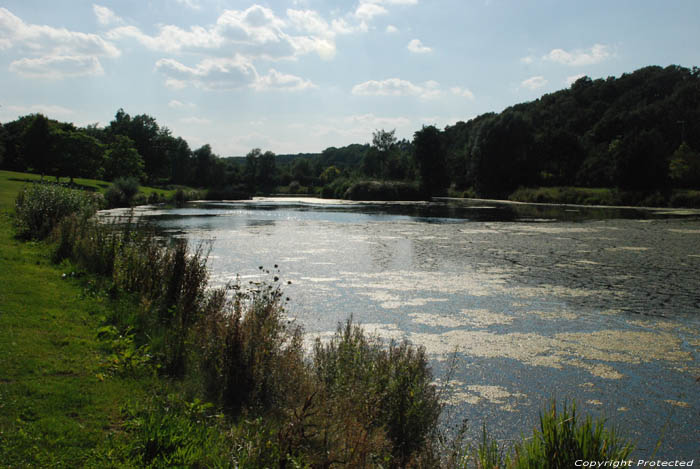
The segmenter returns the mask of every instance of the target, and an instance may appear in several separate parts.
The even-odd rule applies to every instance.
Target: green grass
[[[20,189],[29,183],[41,180],[41,176],[36,174],[6,171],[0,171],[0,207],[4,208],[13,206],[15,198]],[[74,184],[83,189],[105,193],[111,184],[110,182],[100,180],[79,178],[74,178]],[[175,193],[176,189],[165,189],[142,186],[138,189],[146,198],[151,194],[156,193],[162,198],[171,199]],[[57,182],[55,177],[45,176],[44,180],[48,182]],[[59,178],[60,183],[68,183],[70,178]]]
[[[96,331],[111,305],[99,296],[86,294],[82,281],[70,276],[70,265],[57,266],[51,263],[49,248],[44,243],[22,242],[15,238],[10,213],[17,192],[26,184],[24,180],[34,178],[29,175],[2,171],[0,178],[0,467],[75,467],[88,466],[107,457],[101,452],[111,440],[122,438],[120,407],[131,399],[145,395],[147,389],[156,384],[154,378],[144,377],[138,380],[115,377],[97,378],[106,361]]]

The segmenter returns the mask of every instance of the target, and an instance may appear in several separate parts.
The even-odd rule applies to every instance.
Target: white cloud
[[[535,76],[521,82],[521,87],[526,88],[531,90],[535,90],[543,87],[549,82],[544,77],[540,76]]]
[[[105,26],[120,24],[124,23],[123,19],[118,16],[110,9],[106,7],[94,4],[93,5],[93,10],[97,18],[99,24]]]
[[[197,26],[191,27],[189,31],[180,28],[176,26],[168,25],[161,27],[158,35],[152,36],[145,34],[139,29],[134,26],[124,26],[113,29],[107,33],[107,37],[113,40],[117,40],[127,38],[131,38],[136,40],[147,48],[155,51],[172,52],[178,52],[184,49],[214,49],[219,47],[223,44],[223,40],[213,32]]]
[[[396,78],[392,78],[381,81],[371,80],[355,85],[352,89],[352,94],[360,96],[415,96],[424,99],[430,99],[439,97],[443,94],[437,82],[430,80],[421,85],[414,84],[409,81]]]
[[[356,31],[343,21],[333,21],[330,26],[316,11],[287,9],[287,18],[278,17],[271,9],[256,4],[244,10],[226,10],[217,19],[215,25],[209,27],[193,26],[186,30],[174,25],[162,25],[157,34],[152,36],[144,33],[136,26],[126,26],[115,28],[107,33],[108,37],[113,40],[127,38],[135,39],[149,49],[164,52],[194,51],[202,49],[224,57],[238,54],[248,57],[274,60],[281,59],[290,59],[313,52],[317,53],[321,58],[330,59],[335,55],[336,48],[334,39],[336,34]],[[302,34],[291,34],[292,29]]]
[[[358,7],[355,12],[355,16],[361,19],[366,20],[370,20],[379,15],[387,14],[388,12],[385,8],[375,3],[361,3]]]
[[[55,79],[91,75],[99,75],[104,73],[99,57],[115,58],[119,56],[121,52],[115,45],[102,39],[99,35],[73,31],[63,28],[56,28],[46,25],[28,24],[5,8],[0,8],[0,49],[14,49],[24,57],[14,60],[10,65],[9,70],[27,78],[42,78]]]
[[[196,105],[192,103],[186,102],[182,102],[178,100],[171,100],[168,104],[169,107],[173,109],[192,109],[196,107]]]
[[[520,60],[521,63],[529,65],[530,64],[534,63],[535,59],[535,57],[531,56],[525,56],[527,57],[522,57]]]
[[[454,87],[450,89],[450,90],[453,94],[459,96],[467,98],[469,100],[474,100],[474,95],[471,90],[464,88],[458,87]]]
[[[388,25],[386,28],[386,33],[393,34],[397,33],[399,32],[398,28],[393,25]]]
[[[259,91],[272,90],[299,91],[316,87],[313,83],[296,76],[282,73],[274,69],[270,69],[266,75],[260,76],[251,62],[240,55],[232,59],[224,58],[213,59],[209,58],[192,67],[173,59],[160,59],[156,64],[156,69],[166,75],[166,86],[172,89],[181,89],[189,85],[203,90],[230,90],[250,87]],[[179,107],[179,101],[171,102],[170,107]]]
[[[24,77],[30,78],[59,79],[82,76],[95,76],[104,74],[104,71],[98,59],[92,56],[45,56],[38,58],[23,58],[10,63],[9,70]]]
[[[569,86],[571,85],[579,79],[587,75],[583,74],[578,74],[576,75],[567,77],[565,81],[565,83]]]
[[[253,88],[261,91],[266,90],[274,90],[299,91],[316,87],[312,82],[293,75],[281,73],[274,69],[270,69],[267,75],[260,77],[256,82],[252,84]]]
[[[546,60],[570,66],[583,66],[597,64],[607,59],[612,56],[610,49],[607,45],[600,44],[596,44],[587,50],[576,50],[572,52],[568,52],[562,49],[554,49],[544,56],[542,60]]]
[[[116,57],[120,55],[119,49],[111,43],[106,41],[97,35],[73,31],[63,28],[56,28],[45,25],[28,24],[4,8],[0,8],[0,35],[3,39],[4,48],[16,47],[35,56],[47,56],[52,55],[73,56]]]
[[[167,75],[166,86],[175,89],[180,89],[187,85],[206,90],[226,90],[242,88],[254,84],[258,78],[257,73],[253,65],[241,56],[230,59],[205,59],[192,68],[172,59],[159,59],[156,64],[156,69]]]
[[[407,48],[410,51],[414,53],[419,53],[419,54],[432,52],[431,48],[424,45],[422,43],[419,39],[413,39],[408,43]]]

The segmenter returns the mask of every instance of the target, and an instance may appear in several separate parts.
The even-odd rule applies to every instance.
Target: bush
[[[387,348],[378,340],[367,338],[361,329],[348,320],[344,326],[340,326],[331,341],[325,345],[317,341],[314,350],[314,370],[332,402],[345,401],[344,408],[359,419],[358,423],[364,426],[366,430],[385,429],[386,435],[392,444],[393,462],[398,467],[406,467],[412,457],[423,448],[437,425],[441,409],[437,393],[424,349],[414,347],[406,342],[398,344],[392,341]]]
[[[117,178],[104,194],[109,208],[122,207],[128,207],[132,205],[134,198],[138,192],[139,188],[139,181],[135,178],[132,177],[128,178]]]
[[[25,188],[18,194],[15,205],[15,219],[18,235],[23,238],[38,239],[44,239],[50,234],[63,218],[72,215],[81,218],[91,217],[98,210],[100,203],[100,197],[84,191],[69,189],[57,185],[43,184],[34,184]]]
[[[210,293],[205,310],[205,314],[197,336],[203,340],[199,345],[201,353],[201,368],[208,397],[222,404],[236,415],[246,406],[261,411],[288,408],[298,394],[307,373],[304,363],[301,330],[284,319],[284,309],[279,279],[276,275],[271,283],[254,283],[246,290],[236,283]]]

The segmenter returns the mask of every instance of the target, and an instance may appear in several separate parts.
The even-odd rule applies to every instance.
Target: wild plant
[[[576,411],[576,406],[573,402],[570,407],[565,403],[561,410],[557,410],[556,402],[552,401],[550,407],[540,414],[540,429],[534,429],[532,438],[523,441],[515,446],[512,467],[520,469],[531,468],[560,469],[573,467],[576,460],[593,461],[626,461],[633,448],[631,444],[624,442],[616,433],[615,429],[606,429],[604,420],[593,421],[589,415],[582,422]]]
[[[100,206],[100,196],[83,191],[71,189],[56,185],[48,184],[31,184],[18,193],[15,203],[15,220],[18,236],[29,239],[45,239],[50,234],[63,218],[72,215],[82,218],[86,218],[92,216]]]
[[[327,391],[330,399],[335,402],[347,400],[344,405],[352,407],[352,412],[367,429],[382,428],[392,446],[392,467],[406,467],[423,447],[437,423],[442,408],[437,393],[424,349],[413,346],[406,342],[396,343],[392,341],[387,347],[377,339],[367,338],[361,328],[349,321],[339,327],[334,337],[326,345],[317,340],[314,350],[314,368],[317,376]]]
[[[306,374],[303,356],[301,329],[286,320],[283,297],[278,276],[271,282],[253,283],[244,288],[237,282],[210,293],[204,308],[205,312],[196,335],[200,339],[201,372],[205,379],[205,388],[210,397],[223,405],[235,415],[245,406],[262,411],[287,408],[296,395],[296,390]]]

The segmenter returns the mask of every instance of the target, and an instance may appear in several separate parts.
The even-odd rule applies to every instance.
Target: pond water
[[[637,443],[636,456],[650,456],[661,439],[656,457],[689,459],[700,455],[700,211],[564,207],[444,199],[436,203],[355,203],[309,199],[258,199],[244,202],[196,203],[180,209],[141,208],[137,212],[171,235],[211,242],[210,268],[213,284],[262,279],[259,265],[269,269],[278,264],[282,279],[293,282],[283,290],[291,299],[289,313],[304,327],[310,340],[329,336],[350,315],[367,330],[387,339],[406,339],[427,349],[436,377],[444,376],[451,355],[457,350],[454,375],[449,385],[450,419],[468,418],[470,432],[477,435],[483,422],[500,441],[514,440],[537,424],[538,413],[550,399],[576,401],[579,410],[606,418]]]

